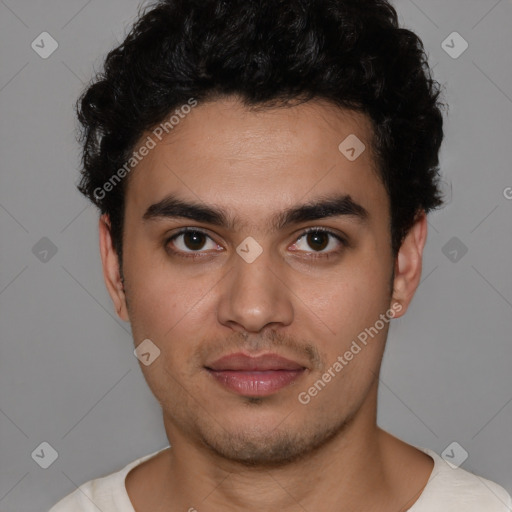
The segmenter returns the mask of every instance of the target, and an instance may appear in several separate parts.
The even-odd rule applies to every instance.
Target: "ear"
[[[99,218],[99,240],[104,279],[106,286],[118,315],[123,321],[129,321],[128,311],[127,311],[125,294],[120,272],[119,263],[117,254],[112,244],[110,219],[106,213]]]
[[[404,239],[395,261],[395,274],[393,286],[393,290],[392,303],[397,303],[402,306],[399,310],[394,308],[396,312],[395,317],[400,317],[406,312],[420,282],[422,267],[423,250],[426,242],[427,234],[427,220],[425,212],[422,211],[416,215],[416,220]]]

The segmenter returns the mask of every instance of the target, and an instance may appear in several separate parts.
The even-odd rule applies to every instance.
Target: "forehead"
[[[196,202],[217,205],[248,224],[262,220],[270,207],[274,210],[335,193],[349,195],[370,210],[387,208],[387,195],[377,173],[370,142],[373,134],[371,122],[365,115],[340,109],[330,104],[317,101],[295,106],[253,111],[245,107],[235,99],[230,98],[198,105],[185,117],[160,141],[149,131],[140,138],[144,141],[149,134],[157,144],[138,164],[130,176],[126,194],[126,208],[142,216],[148,207],[171,194]],[[363,143],[365,148],[355,160],[349,159],[351,146],[360,151]]]

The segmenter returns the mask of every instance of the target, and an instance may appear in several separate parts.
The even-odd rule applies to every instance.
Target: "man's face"
[[[389,200],[383,185],[377,176],[369,146],[371,126],[366,117],[317,102],[291,107],[251,113],[233,98],[198,106],[140,162],[130,177],[126,193],[123,256],[123,266],[128,313],[136,345],[149,338],[161,352],[149,366],[141,365],[147,382],[163,408],[169,441],[184,437],[222,457],[248,463],[276,463],[292,460],[325,443],[359,412],[373,422],[371,408],[363,406],[373,400],[389,322],[378,321],[393,305],[391,294],[394,261],[390,244]],[[255,374],[213,371],[206,369],[222,356],[237,353],[253,356],[271,352],[285,357],[305,370]],[[282,211],[347,195],[357,206],[331,217],[326,211],[309,221],[307,216],[275,229],[276,217]],[[167,216],[161,208],[147,209],[169,197],[222,211],[227,220],[236,219],[236,225],[219,225],[204,220]],[[352,162],[337,147],[352,133],[366,145],[366,150]],[[330,369],[331,379],[325,378],[316,393],[307,391]],[[345,243],[326,233],[304,233],[309,228],[322,228],[340,237]],[[357,337],[369,327],[374,328],[365,345]],[[186,226],[196,231],[168,240]],[[352,346],[353,359],[343,357]],[[356,340],[360,348],[357,354],[352,341]],[[342,369],[334,363],[342,356]],[[275,383],[282,378],[283,388]]]

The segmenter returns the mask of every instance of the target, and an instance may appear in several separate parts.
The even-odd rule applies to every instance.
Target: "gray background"
[[[75,140],[74,101],[113,45],[120,42],[137,15],[138,0],[45,0],[0,0],[0,137],[1,157],[0,222],[1,231],[0,276],[1,354],[0,367],[0,511],[44,511],[83,482],[119,469],[127,463],[167,445],[159,408],[146,385],[133,352],[129,326],[117,319],[103,283],[97,239],[97,213],[74,188],[78,178],[79,148]],[[424,262],[423,280],[407,316],[393,322],[382,369],[378,420],[381,427],[414,445],[428,447],[440,453],[455,440],[470,454],[462,467],[499,483],[512,493],[512,371],[512,279],[510,270],[512,241],[512,188],[511,153],[512,117],[512,0],[402,0],[395,2],[402,22],[423,38],[437,80],[445,85],[445,99],[450,106],[441,161],[447,191],[452,190],[448,206],[430,217],[430,229]],[[45,440],[59,453],[56,462],[43,470],[30,455]],[[30,45],[45,30],[60,44],[48,59],[41,58]],[[455,30],[469,43],[469,48],[455,60],[440,45]],[[58,252],[44,256],[38,243],[43,236],[51,240]]]

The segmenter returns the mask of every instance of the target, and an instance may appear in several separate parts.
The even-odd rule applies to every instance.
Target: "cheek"
[[[389,322],[383,324],[379,316],[388,312],[390,299],[389,290],[390,271],[383,264],[376,265],[376,259],[369,257],[366,263],[364,257],[360,256],[349,262],[329,279],[303,285],[301,293],[308,298],[303,309],[308,318],[305,322],[314,325],[312,334],[325,366],[323,370],[335,373],[338,378],[333,378],[332,393],[336,394],[343,388],[343,397],[353,393],[356,398],[368,385],[378,368],[383,353]],[[342,363],[338,361],[338,357],[343,357]]]
[[[130,307],[130,320],[135,339],[142,337],[158,340],[161,339],[163,334],[170,329],[176,321],[175,318],[179,313],[178,303],[182,302],[176,297],[172,290],[163,287],[161,283],[155,284],[150,280],[144,280],[144,275],[139,275],[131,281],[127,296]]]
[[[171,273],[156,266],[153,266],[143,272],[134,273],[128,298],[130,305],[130,318],[133,334],[136,344],[147,338],[151,339],[161,350],[161,360],[165,362],[165,368],[175,373],[178,380],[181,372],[187,371],[187,365],[183,363],[190,360],[201,341],[207,337],[214,319],[215,308],[207,291],[214,286],[215,281],[207,281],[199,276],[194,277],[177,272]]]
[[[133,296],[129,296],[130,306],[130,318],[134,335],[137,339],[141,337],[147,337],[162,345],[170,343],[189,323],[194,315],[192,314],[193,310],[200,307],[200,297],[192,291],[185,292],[178,282],[166,286],[161,278],[159,281],[154,283],[147,281],[133,288]]]
[[[194,396],[200,395],[194,384],[194,378],[197,371],[190,363],[204,333],[197,327],[203,325],[205,314],[204,308],[206,303],[200,301],[200,296],[191,291],[186,297],[179,282],[173,286],[166,284],[161,279],[156,282],[147,281],[141,282],[134,296],[131,315],[132,332],[136,345],[148,337],[160,350],[158,357],[149,366],[141,365],[141,369],[148,385],[159,402],[168,410],[174,410],[181,404],[187,404],[190,398],[185,389]]]
[[[182,272],[175,271],[166,259],[165,251],[144,249],[144,244],[133,244],[132,250],[127,252],[125,260],[125,276],[128,284],[127,293],[132,330],[140,336],[160,338],[170,331],[178,321],[186,316],[200,298],[200,290],[204,288],[198,284],[197,279],[188,277]]]
[[[390,273],[375,265],[375,259],[370,266],[348,266],[339,270],[335,275],[331,275],[327,278],[304,281],[293,288],[299,297],[303,298],[305,310],[309,316],[317,317],[331,335],[338,335],[344,337],[356,334],[358,329],[363,329],[377,320],[380,314],[384,313],[389,309],[390,293]]]

